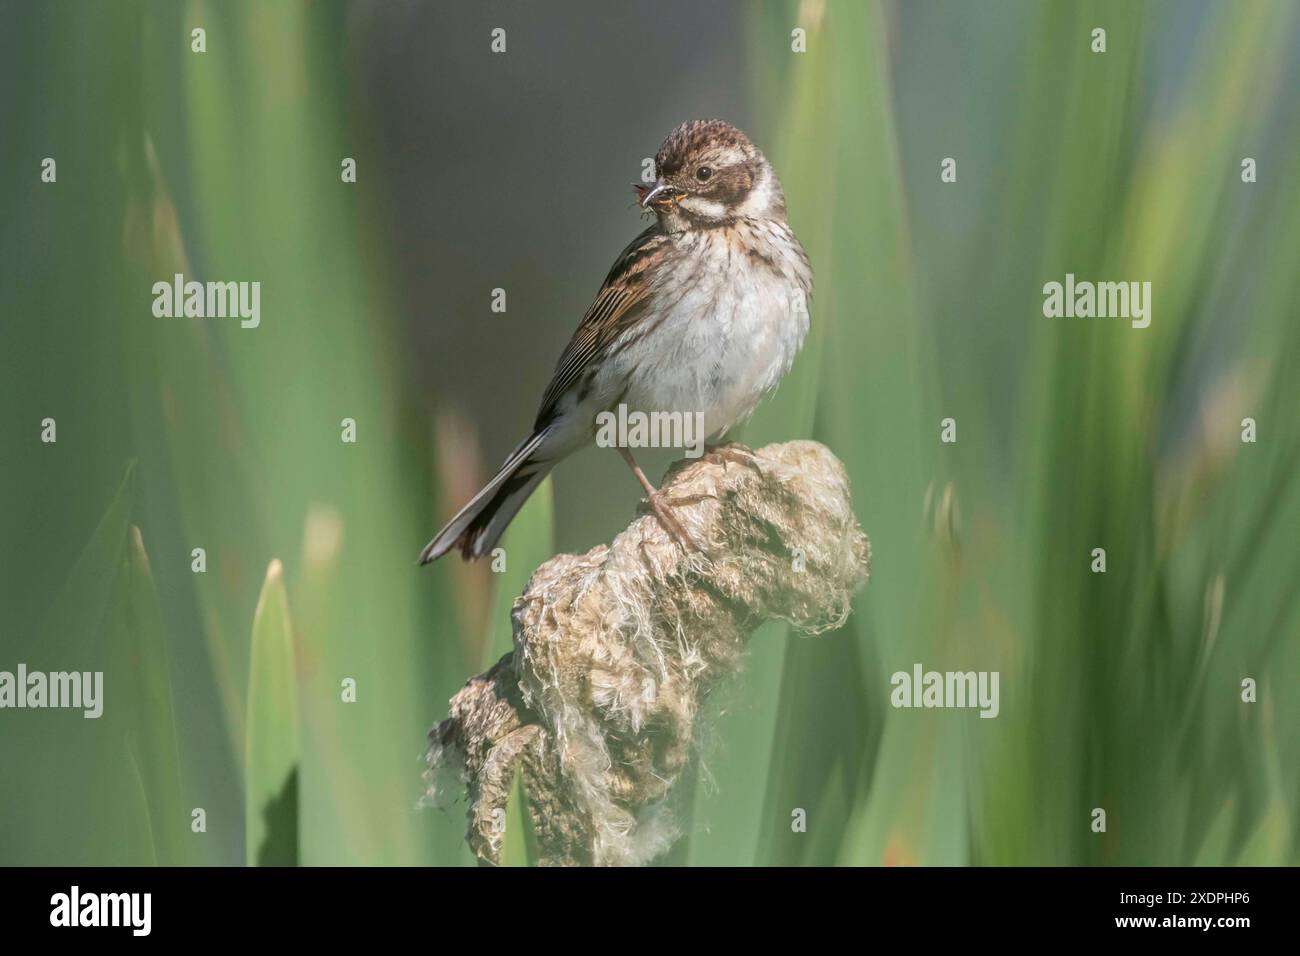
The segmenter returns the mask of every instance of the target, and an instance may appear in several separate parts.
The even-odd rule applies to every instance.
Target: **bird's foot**
[[[661,492],[656,491],[647,495],[647,501],[659,520],[661,524],[686,552],[703,550],[694,540],[673,511],[672,506]]]
[[[705,446],[706,455],[714,455],[723,462],[725,471],[727,463],[733,463],[754,469],[761,472],[761,468],[751,450],[745,446],[735,442],[730,442],[714,446]]]

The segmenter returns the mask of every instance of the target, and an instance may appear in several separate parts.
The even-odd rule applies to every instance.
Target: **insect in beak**
[[[642,208],[650,208],[654,206],[666,205],[680,200],[685,195],[682,191],[660,180],[652,188],[641,184],[633,184],[638,192],[639,202]]]

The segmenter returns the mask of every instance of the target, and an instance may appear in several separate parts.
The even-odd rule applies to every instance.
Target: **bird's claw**
[[[703,551],[686,530],[672,510],[671,506],[662,494],[656,493],[648,496],[648,503],[655,513],[661,524],[685,551]]]
[[[725,469],[728,463],[734,463],[751,468],[761,473],[761,468],[751,450],[735,442],[710,447],[706,447],[706,454],[715,456],[722,461]]]

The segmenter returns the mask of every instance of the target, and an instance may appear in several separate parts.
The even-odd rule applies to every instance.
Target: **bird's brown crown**
[[[705,159],[711,154],[719,155],[734,150],[735,154],[751,160],[759,152],[744,133],[730,124],[720,119],[693,120],[680,124],[669,133],[661,145],[655,157],[655,168],[660,176],[674,176],[687,166]]]
[[[717,224],[739,218],[785,218],[784,196],[773,171],[761,152],[742,131],[721,119],[687,121],[670,132],[656,154],[655,167],[658,180],[654,189],[638,188],[642,204],[654,208],[662,224],[672,230]]]

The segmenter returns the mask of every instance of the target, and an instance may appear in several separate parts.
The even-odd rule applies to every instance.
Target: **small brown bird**
[[[422,550],[420,563],[429,563],[455,547],[468,559],[489,553],[529,495],[558,461],[596,440],[598,415],[622,405],[639,413],[700,414],[712,442],[746,419],[791,367],[808,331],[812,276],[808,258],[787,223],[784,194],[771,164],[740,130],[721,120],[689,121],[671,131],[655,156],[656,183],[636,186],[640,207],[655,212],[657,220],[622,251],[561,357],[541,403],[531,434],[513,450],[495,476]],[[660,520],[684,544],[690,540],[625,446],[619,448]]]

